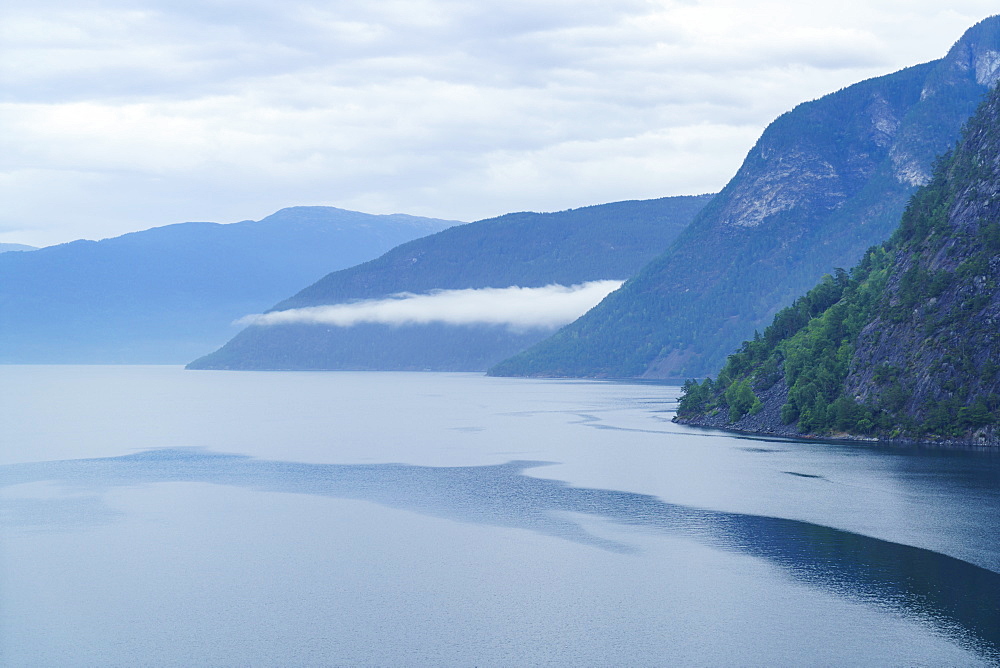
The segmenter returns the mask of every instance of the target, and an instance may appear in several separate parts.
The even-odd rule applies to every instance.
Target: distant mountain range
[[[675,239],[712,197],[708,195],[613,203],[554,213],[515,213],[454,227],[403,245],[370,262],[332,273],[272,308],[271,312],[299,310],[303,316],[313,317],[317,308],[332,305],[350,306],[366,300],[399,301],[394,295],[509,288],[542,288],[553,284],[567,286],[608,279],[625,280]],[[499,323],[486,312],[483,322],[453,323],[441,321],[387,323],[362,321],[348,325],[322,322],[251,325],[221,349],[190,364],[188,368],[211,369],[485,370],[489,365],[549,335],[551,328]],[[507,308],[510,300],[526,297],[524,290],[490,294]],[[474,299],[488,293],[463,294]],[[464,295],[445,294],[460,300]]]
[[[783,435],[807,434],[929,440],[1000,445],[1000,155],[1000,91],[995,90],[970,122],[956,150],[943,161],[930,183],[915,195],[889,243],[870,251],[852,272],[830,276],[780,314],[762,336],[745,342],[732,356],[716,380],[688,384],[677,415],[680,422]]]
[[[362,263],[404,242],[442,230],[457,222],[401,215],[376,216],[328,207],[295,207],[282,210],[262,220],[229,224],[181,223],[98,241],[78,241],[22,253],[0,253],[0,363],[183,363],[224,343],[236,330],[231,323],[235,319],[264,308],[332,270]]]
[[[570,377],[702,377],[716,373],[740,341],[763,329],[777,312],[835,268],[852,266],[869,247],[886,239],[898,223],[905,204],[918,185],[928,182],[935,157],[953,146],[962,125],[1000,75],[1000,17],[990,17],[968,30],[943,59],[862,82],[798,107],[775,120],[762,135],[733,179],[666,251],[586,315],[530,349],[490,369],[491,374]]]
[[[36,247],[22,244],[8,243],[0,243],[0,253],[3,253],[13,251],[29,251],[36,250]]]

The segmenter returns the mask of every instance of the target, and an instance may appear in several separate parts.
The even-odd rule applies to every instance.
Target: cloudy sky
[[[856,81],[940,57],[967,27],[996,11],[995,0],[845,0],[826,2],[707,0],[373,0],[362,2],[291,0],[4,0],[0,15],[0,196],[0,241],[44,245],[79,238],[99,238],[179,221],[259,219],[284,206],[320,204],[377,213],[399,212],[469,221],[519,210],[551,211],[617,200],[714,191],[724,186],[765,125],[788,108]]]

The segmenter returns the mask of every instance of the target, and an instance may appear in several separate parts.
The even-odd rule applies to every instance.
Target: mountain
[[[534,347],[492,368],[490,374],[577,377],[701,377],[715,373],[738,343],[766,325],[776,312],[835,268],[854,265],[868,247],[889,237],[914,189],[928,180],[934,158],[954,144],[962,125],[1000,75],[1000,17],[990,17],[968,30],[943,59],[868,80],[799,106],[775,120],[761,136],[732,180],[667,250],[593,310]]]
[[[387,299],[400,293],[427,294],[437,291],[519,287],[567,286],[605,279],[626,279],[673,240],[712,197],[705,195],[612,203],[553,213],[515,213],[458,226],[402,245],[373,261],[331,274],[274,307],[272,312]],[[437,322],[395,325],[364,322],[350,326],[315,324],[251,325],[219,350],[190,364],[189,369],[240,369],[484,370],[491,364],[547,336],[552,329],[512,328],[504,324],[474,323],[460,325]]]
[[[0,253],[15,251],[32,251],[37,249],[36,247],[22,244],[10,243],[0,243]]]
[[[399,215],[377,216],[325,207],[295,207],[282,210],[262,220],[229,224],[181,223],[98,241],[82,240],[23,253],[0,253],[0,363],[182,363],[233,336],[232,320],[258,310],[334,269],[365,261],[401,243],[451,226],[455,222]]]
[[[779,314],[763,335],[744,343],[714,381],[688,382],[678,413],[678,421],[775,434],[849,435],[885,439],[912,439],[1000,445],[1000,202],[1000,91],[993,92],[969,123],[956,149],[940,163],[931,181],[913,197],[896,232],[886,244],[871,249],[851,273],[837,272]]]

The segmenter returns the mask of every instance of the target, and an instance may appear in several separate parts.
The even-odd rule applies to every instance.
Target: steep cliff
[[[738,342],[765,326],[777,311],[835,267],[855,264],[867,248],[888,238],[915,187],[927,182],[934,157],[953,145],[963,124],[1000,73],[1000,17],[992,17],[971,28],[943,59],[866,81],[797,107],[774,121],[765,131],[733,179],[671,247],[589,313],[545,341],[490,370],[495,375],[623,377],[699,377],[715,373]]]
[[[954,151],[942,159],[929,184],[914,194],[896,232],[884,246],[872,249],[853,271],[830,277],[778,315],[763,335],[747,342],[730,358],[717,380],[688,384],[677,418],[682,422],[777,434],[850,435],[887,439],[900,438],[1000,445],[1000,152],[1000,91],[993,91],[970,121]]]

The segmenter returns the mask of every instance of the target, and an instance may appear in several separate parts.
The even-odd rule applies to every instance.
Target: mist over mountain
[[[233,319],[262,309],[330,271],[368,260],[403,242],[444,229],[457,222],[401,215],[378,216],[326,207],[292,207],[260,220],[228,224],[193,222],[165,226],[98,241],[77,241],[24,253],[11,252],[0,254],[0,363],[182,363],[222,343],[234,334]]]
[[[851,272],[831,276],[779,314],[761,337],[746,342],[732,355],[716,380],[688,384],[678,414],[679,421],[773,434],[847,435],[988,444],[1000,443],[1000,166],[1000,91],[995,90],[970,122],[957,148],[941,163],[932,180],[912,198],[897,230],[886,244],[872,249]]]
[[[954,144],[962,125],[1000,75],[1000,17],[990,17],[968,30],[943,59],[868,80],[799,106],[775,120],[762,135],[733,179],[667,250],[585,316],[530,349],[491,368],[491,374],[580,377],[703,377],[717,372],[737,344],[765,327],[776,312],[835,268],[854,265],[869,247],[888,238],[915,188],[929,180],[934,159]]]
[[[537,299],[543,292],[524,289],[554,287],[545,292],[552,310],[597,288],[593,282],[627,279],[675,238],[712,197],[705,195],[612,203],[553,213],[515,213],[462,225],[401,245],[373,261],[332,273],[273,307],[268,313],[297,311],[280,324],[267,324],[267,319],[247,328],[221,349],[190,364],[189,368],[240,369],[483,370],[488,366],[547,336],[552,330],[552,319],[538,313],[533,321],[523,319],[525,300]],[[304,322],[320,307],[342,306],[336,312],[377,310],[373,301],[381,303],[380,314],[346,324],[336,320]],[[404,307],[414,315],[388,322],[384,310]],[[570,321],[598,301],[603,294],[560,323]],[[473,317],[464,315],[485,309],[492,312]],[[615,285],[602,284],[605,293]]]

